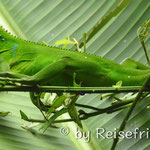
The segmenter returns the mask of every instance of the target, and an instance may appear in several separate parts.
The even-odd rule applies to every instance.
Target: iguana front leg
[[[3,58],[0,58],[0,72],[3,72],[10,71],[9,65],[5,62]],[[0,85],[5,85],[6,84],[5,81],[0,81]]]

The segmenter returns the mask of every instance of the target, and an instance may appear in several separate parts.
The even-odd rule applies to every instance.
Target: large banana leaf
[[[26,39],[38,42],[44,41],[52,46],[57,40],[64,39],[68,35],[75,38],[80,41],[84,32],[89,32],[92,27],[102,18],[103,18],[116,8],[120,1],[116,0],[50,0],[0,0],[0,23],[18,36]],[[60,133],[60,128],[49,128],[44,134],[40,131],[31,130],[25,130],[20,126],[30,124],[22,120],[19,114],[19,110],[23,111],[30,117],[39,119],[42,117],[40,113],[32,104],[27,93],[0,92],[0,111],[11,111],[10,115],[6,117],[0,118],[0,150],[35,150],[51,150],[56,149],[58,150],[69,149],[93,150],[98,149],[107,150],[111,147],[112,139],[96,138],[96,132],[97,128],[103,128],[107,131],[112,131],[118,127],[126,113],[128,109],[111,114],[105,114],[95,117],[83,121],[85,128],[92,133],[91,134],[90,142],[85,142],[85,139],[76,139],[74,131],[76,127],[74,123],[58,124],[55,126],[60,127],[69,127],[70,131],[72,131],[69,135],[65,136]],[[87,51],[91,53],[111,59],[117,62],[120,62],[127,57],[131,57],[143,63],[146,63],[145,55],[138,40],[136,32],[138,28],[150,15],[150,0],[132,0],[125,8],[118,12],[115,17],[111,17],[105,23],[87,43]],[[142,131],[147,131],[150,124],[150,110],[145,108],[150,104],[150,99],[146,98],[137,106],[127,125],[126,130],[129,131],[133,131],[137,127]],[[144,137],[135,139],[121,139],[116,148],[119,150],[146,150],[150,149],[149,138],[147,139],[145,135]],[[79,103],[94,106],[101,108],[108,106],[110,104],[109,100],[100,101],[100,95],[94,94],[81,96],[78,101]],[[150,38],[148,38],[146,44],[149,51],[150,43]]]

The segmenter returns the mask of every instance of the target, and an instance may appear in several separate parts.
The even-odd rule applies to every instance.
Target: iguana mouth
[[[3,49],[5,50],[1,50],[0,53],[1,54],[5,52],[10,51],[10,49]]]

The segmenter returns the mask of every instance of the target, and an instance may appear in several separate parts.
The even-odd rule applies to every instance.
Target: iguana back
[[[90,61],[107,68],[111,68],[115,65],[120,65],[108,59],[106,59],[92,54],[82,53],[77,51],[59,48],[55,47],[47,46],[33,42],[28,41],[20,39],[3,30],[1,26],[0,29],[0,57],[2,57],[8,62],[10,66],[12,71],[23,73],[28,75],[32,75],[36,73],[48,64],[50,64],[60,60],[63,57],[70,57],[75,59],[82,60]]]
[[[63,71],[54,76],[49,79],[48,76],[44,84],[47,85],[51,84],[52,85],[72,85],[73,81],[73,73],[76,72],[78,77],[76,79],[79,84],[81,81],[83,86],[110,86],[116,83],[117,81],[122,80],[124,85],[142,85],[144,81],[150,73],[150,69],[146,67],[146,69],[131,68],[130,66],[121,65],[113,61],[91,54],[83,53],[71,50],[62,49],[60,48],[47,46],[40,44],[23,40],[15,37],[11,35],[5,31],[0,27],[0,58],[9,64],[11,71],[27,75],[32,76],[36,74],[41,71],[45,67],[56,63],[56,68],[54,66],[54,72],[57,68],[57,62],[61,61],[62,58],[71,58],[70,61],[66,60],[66,66]],[[72,65],[69,65],[69,61],[70,63]]]

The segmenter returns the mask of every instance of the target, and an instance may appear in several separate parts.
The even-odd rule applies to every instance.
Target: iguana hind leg
[[[147,66],[141,63],[136,61],[131,58],[128,58],[121,62],[121,65],[123,65],[130,68],[138,69],[142,70],[146,70],[150,69],[150,67]]]
[[[33,76],[29,76],[22,74],[10,72],[1,72],[0,75],[0,80],[3,81],[8,81],[19,82],[23,84],[30,85],[34,85],[41,84],[48,85],[50,79],[63,72],[73,72],[71,73],[78,72],[83,72],[89,74],[91,73],[91,71],[95,73],[95,74],[98,73],[99,67],[99,66],[94,63],[88,61],[82,60],[73,59],[69,57],[63,57],[63,58],[56,62],[52,64],[50,64],[38,72],[34,75]]]

